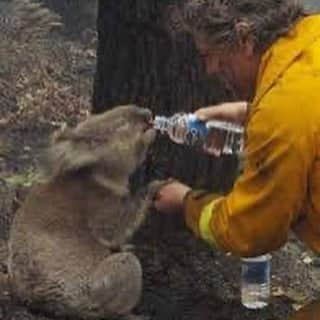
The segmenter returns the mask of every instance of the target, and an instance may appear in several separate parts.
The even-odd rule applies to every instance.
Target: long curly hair
[[[240,41],[249,36],[254,40],[256,50],[262,51],[270,46],[276,39],[287,34],[294,24],[301,18],[307,15],[302,5],[294,0],[187,0],[180,8],[179,12],[182,29],[179,31],[185,31],[189,33],[194,37],[205,41],[209,44],[221,46],[235,46]]]

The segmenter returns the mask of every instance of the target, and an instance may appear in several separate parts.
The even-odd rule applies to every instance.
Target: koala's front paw
[[[161,180],[155,180],[149,183],[147,190],[147,200],[153,203],[154,199],[155,201],[157,197],[159,192],[165,185],[169,184],[175,180],[173,179],[169,178],[171,179]]]

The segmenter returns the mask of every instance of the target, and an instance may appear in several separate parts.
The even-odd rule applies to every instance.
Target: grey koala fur
[[[23,301],[31,307],[61,316],[76,316],[81,318],[128,319],[135,319],[131,312],[139,300],[142,286],[142,269],[138,258],[131,252],[121,251],[127,240],[142,222],[159,184],[156,182],[151,185],[146,199],[132,196],[128,190],[128,177],[144,160],[148,147],[154,140],[155,132],[146,125],[151,118],[151,111],[133,106],[119,106],[103,114],[92,116],[72,130],[67,128],[56,134],[48,156],[51,166],[51,173],[47,181],[33,190],[15,216],[11,230],[9,242],[9,276],[14,296]],[[113,252],[116,247],[119,251]]]

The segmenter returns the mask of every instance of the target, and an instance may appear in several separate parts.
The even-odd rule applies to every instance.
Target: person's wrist
[[[239,116],[238,117],[240,121],[241,124],[243,125],[246,121],[249,111],[249,102],[245,101],[243,101],[243,106],[244,112],[240,112]]]
[[[180,183],[179,188],[177,195],[178,196],[177,200],[178,200],[176,203],[177,207],[177,211],[183,212],[184,208],[184,200],[186,196],[192,189],[188,186],[181,184]]]
[[[182,201],[182,213],[185,214],[185,211],[188,199],[191,194],[192,194],[193,190],[190,188],[184,195]]]

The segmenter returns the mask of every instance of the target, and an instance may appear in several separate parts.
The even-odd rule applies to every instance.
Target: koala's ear
[[[52,175],[56,176],[64,174],[69,172],[76,171],[82,168],[91,166],[98,161],[96,153],[91,149],[90,137],[82,137],[77,134],[76,129],[64,128],[53,134],[51,144],[47,151],[45,159],[47,169]]]

